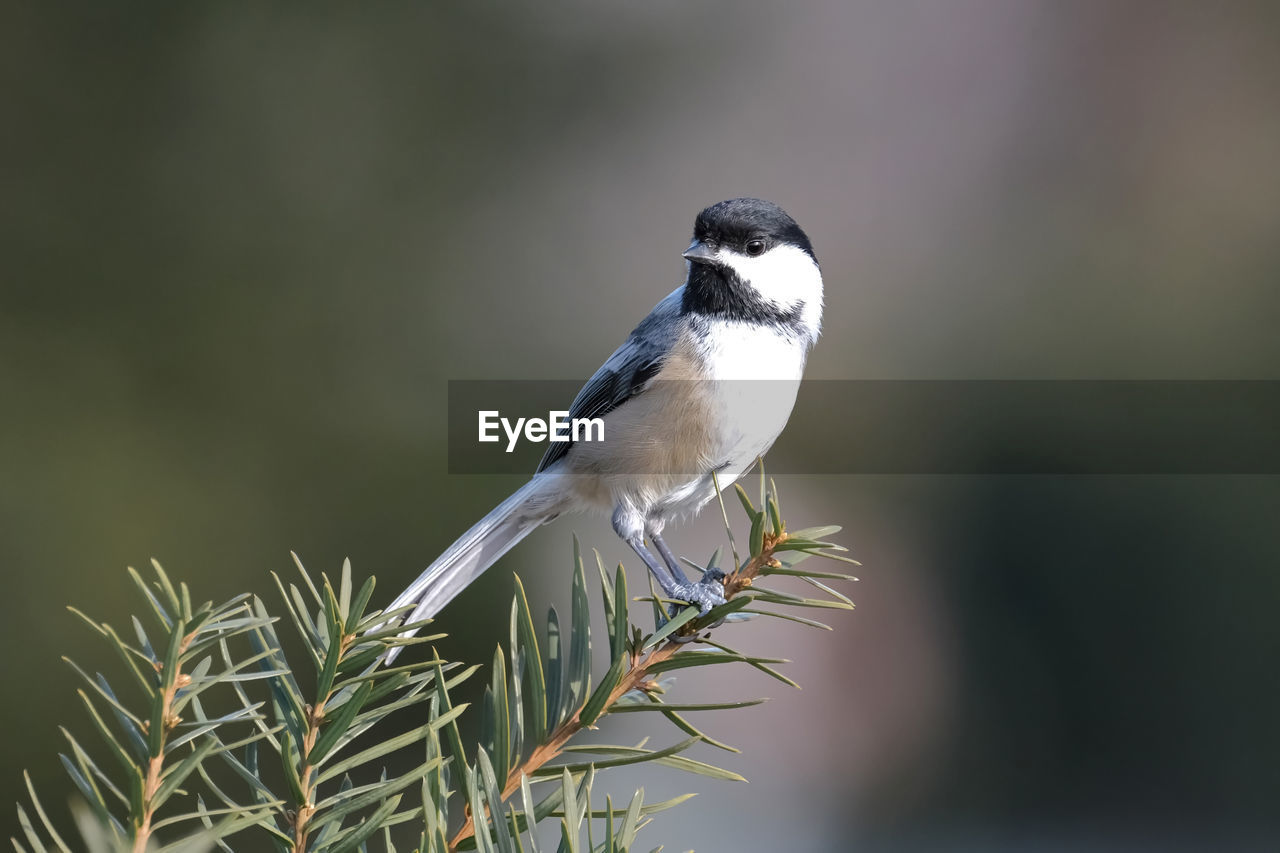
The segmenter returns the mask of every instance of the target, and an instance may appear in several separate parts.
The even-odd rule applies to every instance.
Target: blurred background
[[[336,571],[348,555],[387,599],[521,480],[447,474],[444,399],[447,379],[584,379],[682,274],[681,252],[701,206],[747,193],[781,202],[811,235],[827,279],[827,321],[808,376],[821,379],[1280,378],[1280,12],[1274,4],[1015,0],[577,3],[460,3],[278,8],[260,4],[6,4],[0,15],[0,402],[0,561],[4,574],[0,804],[19,799],[23,767],[55,807],[70,788],[57,762],[58,724],[89,732],[62,654],[114,673],[115,662],[63,608],[67,603],[118,625],[139,608],[123,568],[156,558],[205,599],[252,590],[274,600],[269,571],[290,572],[290,548],[313,570]],[[789,656],[801,693],[740,671],[678,687],[683,697],[772,695],[769,704],[703,722],[744,754],[721,759],[751,784],[614,772],[617,791],[644,783],[650,797],[700,789],[696,804],[660,815],[641,840],[675,850],[1255,850],[1280,845],[1278,477],[1096,477],[790,476],[778,481],[793,525],[838,523],[861,568],[854,613],[837,615],[833,635],[777,623],[733,627],[734,645]],[[536,609],[567,604],[571,531],[612,560],[634,562],[601,519],[571,519],[541,529],[444,613],[445,656],[486,660],[504,634],[513,569],[527,580]],[[706,555],[724,535],[711,512],[673,536],[678,550]],[[644,735],[628,719],[601,734],[616,743]]]

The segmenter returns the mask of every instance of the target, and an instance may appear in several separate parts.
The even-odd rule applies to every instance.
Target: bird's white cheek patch
[[[776,246],[761,256],[753,257],[723,250],[722,259],[764,299],[783,309],[790,308],[800,303],[821,304],[822,288],[820,272],[811,258],[800,249],[792,246]]]

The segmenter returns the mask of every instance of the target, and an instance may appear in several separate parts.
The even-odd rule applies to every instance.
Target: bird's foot
[[[724,573],[717,569],[710,569],[698,582],[679,584],[672,597],[689,603],[699,607],[700,615],[705,616],[713,607],[726,602],[723,585]],[[685,643],[697,640],[701,635],[701,630],[692,634],[676,634],[671,637],[672,641],[679,643]],[[670,607],[670,616],[674,617],[680,608],[677,604]],[[703,626],[707,629],[717,628],[725,620],[721,619],[713,625]]]
[[[726,603],[723,582],[725,574],[716,568],[707,571],[698,582],[677,583],[671,591],[670,597],[697,606],[701,615],[706,615],[713,607]]]

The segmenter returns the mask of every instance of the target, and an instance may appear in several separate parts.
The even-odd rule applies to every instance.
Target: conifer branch
[[[151,620],[133,619],[133,640],[75,610],[115,652],[141,703],[120,697],[105,676],[74,667],[85,683],[80,695],[112,768],[105,770],[70,732],[63,764],[86,806],[76,821],[88,848],[123,853],[176,850],[193,841],[233,851],[225,839],[240,832],[252,840],[236,847],[294,853],[394,853],[393,828],[410,822],[419,826],[417,852],[539,853],[537,825],[557,819],[564,853],[624,853],[652,816],[693,796],[648,803],[637,789],[616,809],[611,795],[593,805],[600,771],[648,761],[723,780],[742,780],[741,775],[683,754],[697,743],[737,752],[696,726],[687,714],[749,707],[762,698],[679,704],[665,701],[675,670],[741,662],[785,684],[795,684],[775,667],[784,661],[742,654],[709,635],[719,625],[766,615],[829,630],[828,625],[793,613],[796,608],[849,610],[853,603],[828,582],[857,579],[798,565],[813,555],[854,564],[827,538],[839,527],[787,531],[778,504],[776,487],[762,476],[758,508],[739,486],[735,490],[751,524],[743,563],[725,517],[735,563],[724,579],[726,602],[707,613],[660,597],[650,581],[648,597],[631,598],[622,565],[610,574],[596,554],[610,664],[598,678],[591,673],[591,620],[586,568],[575,539],[570,616],[562,622],[553,607],[539,633],[518,577],[512,606],[509,645],[498,647],[482,703],[476,708],[451,700],[449,693],[478,670],[438,658],[383,667],[389,649],[432,642],[442,636],[405,637],[426,623],[402,624],[411,608],[386,613],[370,609],[374,579],[355,587],[349,562],[333,584],[322,574],[317,582],[299,563],[296,584],[276,579],[282,610],[302,641],[304,667],[288,661],[267,605],[255,595],[193,606],[186,585],[174,585],[157,564],[151,582],[130,570]],[[609,714],[653,711],[673,723],[683,738],[668,746],[580,744],[575,739]],[[27,778],[30,805],[19,805],[16,851],[71,851]],[[770,578],[791,579],[821,592],[813,598],[763,585]],[[479,713],[479,742],[463,742],[458,719]],[[635,624],[632,603],[648,601],[654,617],[649,632]],[[388,776],[388,758],[414,753],[414,768]],[[556,779],[560,784],[536,798],[532,783]],[[719,551],[702,566],[686,561],[699,572],[718,568]],[[449,815],[458,804],[466,808],[459,829]],[[412,785],[421,789],[420,805],[406,798]]]

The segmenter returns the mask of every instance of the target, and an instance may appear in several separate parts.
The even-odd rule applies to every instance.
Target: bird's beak
[[[686,260],[697,263],[711,263],[716,258],[716,253],[702,241],[696,240],[683,252],[682,257]]]

